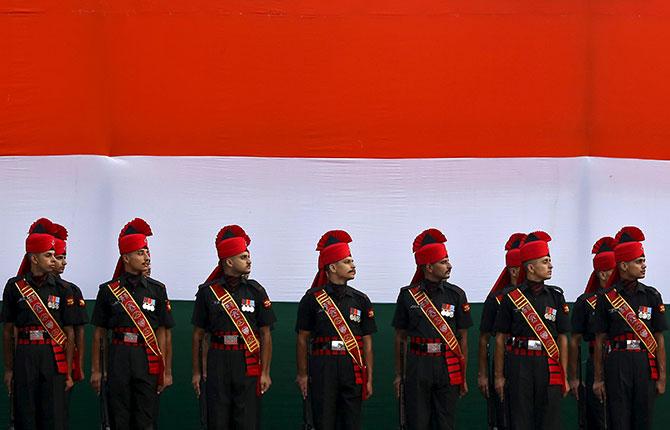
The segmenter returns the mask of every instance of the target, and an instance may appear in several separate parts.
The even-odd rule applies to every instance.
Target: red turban
[[[26,239],[25,246],[26,254],[23,259],[17,274],[19,277],[24,275],[30,270],[30,264],[27,253],[43,253],[55,248],[55,239],[53,235],[56,229],[53,223],[49,220],[45,218],[40,218],[31,225]]]
[[[244,230],[239,225],[229,225],[222,228],[218,233],[215,239],[215,247],[216,247],[219,260],[223,260],[230,257],[246,252],[251,240]],[[219,278],[221,276],[222,270],[219,263],[207,278],[206,282]]]
[[[55,244],[54,249],[57,256],[61,255],[65,255],[67,250],[66,247],[66,241],[68,237],[68,233],[66,228],[58,224],[54,224],[55,228],[54,236],[55,238]]]
[[[147,222],[140,218],[135,218],[124,226],[119,234],[118,243],[119,251],[121,255],[133,252],[148,247],[147,237],[152,235],[151,229]],[[119,257],[114,273],[113,278],[114,279],[118,278],[123,272],[123,264],[122,257]]]
[[[525,279],[525,270],[523,263],[536,259],[544,257],[549,255],[549,251],[548,242],[552,240],[549,234],[543,231],[538,231],[528,234],[526,238],[522,243],[520,247],[520,258],[522,263],[519,276],[518,282],[523,282]]]
[[[640,257],[644,256],[644,250],[641,242],[645,240],[644,234],[639,228],[632,226],[625,226],[615,235],[615,243],[614,251],[616,263],[633,261]],[[608,288],[618,281],[620,278],[618,270],[615,270],[608,280],[606,288]]]
[[[584,293],[593,293],[597,290],[599,283],[597,277],[597,272],[610,270],[615,268],[616,266],[614,250],[616,243],[615,239],[611,237],[603,237],[595,243],[592,249],[592,253],[594,254],[593,263],[594,270],[590,276]]]
[[[423,265],[432,264],[448,257],[448,251],[444,244],[447,240],[446,236],[437,229],[431,228],[424,231],[416,237],[413,243],[413,249],[415,260],[417,267],[414,275],[411,281],[410,285],[415,285],[424,278],[424,273],[421,267]]]
[[[347,231],[339,230],[332,230],[325,233],[321,238],[317,244],[316,250],[319,251],[318,266],[318,271],[310,288],[320,287],[324,285],[328,282],[325,267],[332,264],[352,255],[348,244],[353,241]]]
[[[501,273],[489,293],[489,295],[494,293],[508,286],[511,282],[511,278],[508,269],[512,267],[521,267],[521,258],[520,247],[522,242],[526,239],[527,235],[523,233],[514,233],[509,238],[505,246],[506,254],[505,258],[506,262],[506,267],[502,269]]]

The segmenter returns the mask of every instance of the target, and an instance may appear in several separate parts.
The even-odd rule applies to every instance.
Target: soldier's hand
[[[661,395],[665,393],[666,384],[666,380],[664,379],[658,379],[660,380],[656,381],[656,391],[658,395]]]
[[[579,379],[575,378],[571,378],[570,380],[569,378],[569,391],[574,395],[577,400],[579,400],[579,388],[580,382],[579,384]]]
[[[74,386],[74,382],[71,376],[67,376],[67,377],[65,381],[65,391],[68,391]]]
[[[503,376],[499,376],[497,377],[496,377],[494,382],[496,391],[501,402],[504,401],[505,395],[504,396],[505,382],[505,377]]]
[[[163,384],[159,386],[158,387],[157,393],[160,394],[166,389],[173,384],[173,378],[171,373],[164,373],[163,378]]]
[[[484,397],[488,399],[490,394],[489,391],[489,382],[488,377],[489,376],[480,374],[479,376],[478,374],[478,387],[480,391],[484,396]]]
[[[373,386],[372,381],[368,380],[366,384],[367,398],[370,398],[373,394]]]
[[[13,370],[5,370],[4,375],[4,383],[8,391],[9,396],[10,395],[12,394],[13,376]]]
[[[302,395],[303,399],[306,399],[308,394],[308,379],[309,379],[308,375],[297,375],[296,379],[296,383]]]
[[[401,375],[397,375],[394,380],[393,383],[395,391],[396,397],[399,398],[400,398],[400,386],[402,381],[402,377]]]
[[[197,398],[199,398],[201,394],[200,386],[201,380],[201,375],[198,373],[194,373],[192,377],[192,385],[195,392]]]
[[[260,386],[261,394],[265,394],[269,389],[272,383],[272,381],[270,375],[265,373],[262,373],[260,377]]]
[[[603,381],[597,381],[593,383],[593,391],[596,397],[601,403],[604,402],[606,397],[605,386]]]
[[[464,380],[463,384],[460,387],[459,395],[460,397],[464,397],[468,392],[469,391],[467,383],[468,382]]]
[[[99,395],[101,391],[101,386],[102,376],[101,372],[97,372],[93,371],[91,375],[90,383],[95,392]]]
[[[567,378],[565,378],[564,382],[564,386],[563,393],[562,397],[565,397],[570,393],[571,389],[570,385]]]

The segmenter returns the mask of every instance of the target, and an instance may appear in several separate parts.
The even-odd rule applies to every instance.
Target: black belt
[[[18,333],[18,339],[27,340],[34,340],[38,338],[41,339],[49,339],[51,338],[48,332],[44,330],[31,330],[19,328]]]
[[[447,345],[443,343],[424,343],[410,342],[410,350],[421,352],[430,353],[441,353],[445,352],[449,349]]]
[[[524,339],[514,338],[511,343],[512,347],[520,349],[535,350],[542,350],[543,346],[540,340],[536,339]]]
[[[640,340],[636,339],[630,339],[632,340],[627,340],[611,341],[611,349],[615,351],[634,351],[632,352],[641,351],[646,351],[647,349],[646,345]]]

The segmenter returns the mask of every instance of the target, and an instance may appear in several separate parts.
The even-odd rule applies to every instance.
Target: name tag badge
[[[647,306],[640,306],[638,310],[638,318],[646,320],[650,320],[652,315],[652,308]]]

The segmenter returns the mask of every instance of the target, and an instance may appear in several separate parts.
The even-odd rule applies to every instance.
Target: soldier
[[[594,269],[589,278],[584,294],[580,295],[575,302],[571,318],[572,334],[570,339],[569,372],[569,381],[572,394],[584,405],[585,413],[586,428],[599,430],[608,428],[604,406],[595,396],[592,389],[594,375],[593,370],[594,366],[593,357],[595,337],[593,330],[593,323],[597,299],[604,293],[606,284],[616,265],[614,253],[615,239],[611,237],[603,237],[596,242],[592,248]],[[583,392],[586,398],[580,398],[581,366],[578,362],[582,339],[589,343],[589,356],[586,362],[586,388]]]
[[[522,265],[521,276],[522,284],[508,292],[501,304],[496,318],[495,387],[500,398],[509,402],[510,415],[510,427],[517,430],[534,429],[552,430],[561,428],[560,401],[562,396],[568,389],[566,370],[568,355],[569,309],[560,288],[543,284],[551,277],[553,268],[550,257],[548,243],[551,239],[546,232],[534,232],[529,234],[520,249]],[[508,373],[504,375],[505,342],[512,335],[508,357]]]
[[[56,265],[54,253],[55,240],[53,236],[56,227],[48,219],[42,218],[31,225],[26,243],[26,252],[17,276],[8,280],[3,293],[3,305],[1,317],[3,322],[4,381],[9,393],[14,395],[15,425],[16,430],[49,429],[61,430],[66,428],[65,403],[65,394],[72,386],[71,368],[74,334],[72,327],[74,304],[71,290],[58,284],[54,272]],[[16,331],[17,339],[13,338]]]
[[[88,322],[88,316],[86,310],[86,304],[81,291],[79,287],[73,283],[64,280],[61,276],[64,271],[67,264],[66,253],[66,242],[68,235],[67,230],[62,225],[54,224],[56,229],[54,234],[55,238],[55,247],[54,245],[56,263],[54,274],[58,283],[67,290],[69,288],[72,293],[72,297],[67,299],[69,305],[71,301],[74,306],[73,319],[72,323],[74,332],[74,346],[72,366],[72,377],[75,384],[84,379],[84,375],[83,371],[84,367],[85,341],[85,326]],[[66,396],[66,418],[69,414],[69,404],[72,390],[69,390]]]
[[[372,304],[366,295],[348,285],[356,273],[355,265],[348,245],[351,241],[349,234],[341,230],[333,230],[324,234],[316,245],[319,252],[318,271],[311,287],[300,300],[296,325],[297,339],[296,351],[297,367],[296,382],[304,399],[310,397],[314,420],[314,427],[319,430],[355,430],[361,427],[361,402],[372,395],[373,358],[372,335],[377,330]]]
[[[608,282],[612,287],[598,298],[594,323],[596,336],[594,359],[594,378],[593,391],[601,401],[606,401],[611,428],[615,430],[652,429],[652,412],[655,396],[665,393],[666,375],[666,357],[663,333],[667,328],[664,305],[660,293],[654,288],[640,282],[646,275],[646,260],[642,242],[645,238],[641,230],[635,227],[624,227],[615,235],[616,243],[614,249],[616,268]],[[610,349],[604,367],[602,361],[603,343],[606,338],[610,340]]]
[[[236,225],[222,227],[215,240],[219,263],[204,283],[198,288],[192,318],[194,329],[192,337],[192,361],[193,371],[192,382],[196,395],[206,397],[207,429],[253,430],[259,428],[260,398],[271,387],[270,367],[272,352],[271,329],[276,320],[270,299],[264,288],[253,279],[248,279],[251,269],[251,257],[248,248],[251,240],[242,228]],[[204,378],[202,366],[202,343],[206,334],[209,335],[209,348],[206,354],[207,383],[205,392],[201,393],[201,382]]]
[[[489,343],[492,336],[495,340],[494,325],[499,306],[506,294],[517,286],[521,262],[519,245],[526,238],[526,234],[520,233],[515,233],[510,236],[505,246],[506,253],[505,257],[506,266],[502,271],[488,295],[484,304],[480,326],[479,347],[479,354],[478,387],[491,405],[488,409],[489,413],[489,427],[503,429],[508,427],[508,411],[498,397],[493,386],[492,380],[489,376],[489,370],[493,360],[490,351]]]
[[[98,394],[102,387],[100,357],[98,353],[101,345],[107,343],[108,331],[111,332],[111,344],[109,348],[108,379],[110,422],[112,430],[141,430],[152,429],[158,394],[173,382],[171,369],[164,364],[163,353],[166,349],[166,339],[165,330],[175,326],[165,285],[143,274],[148,270],[150,264],[147,237],[152,235],[150,227],[144,220],[137,218],[124,226],[119,236],[120,257],[112,280],[102,284],[99,289],[92,317],[92,324],[96,326],[93,341],[91,384]]]
[[[455,429],[455,410],[457,399],[468,392],[466,379],[467,351],[467,329],[473,325],[465,291],[448,281],[452,269],[445,244],[446,238],[438,229],[428,229],[416,237],[413,243],[413,250],[417,267],[410,285],[401,289],[397,300],[393,323],[395,330],[395,350],[396,376],[394,382],[398,396],[403,369],[406,365],[405,391],[407,424],[409,430],[448,429]],[[409,338],[409,352],[406,364],[402,362],[403,353]]]

